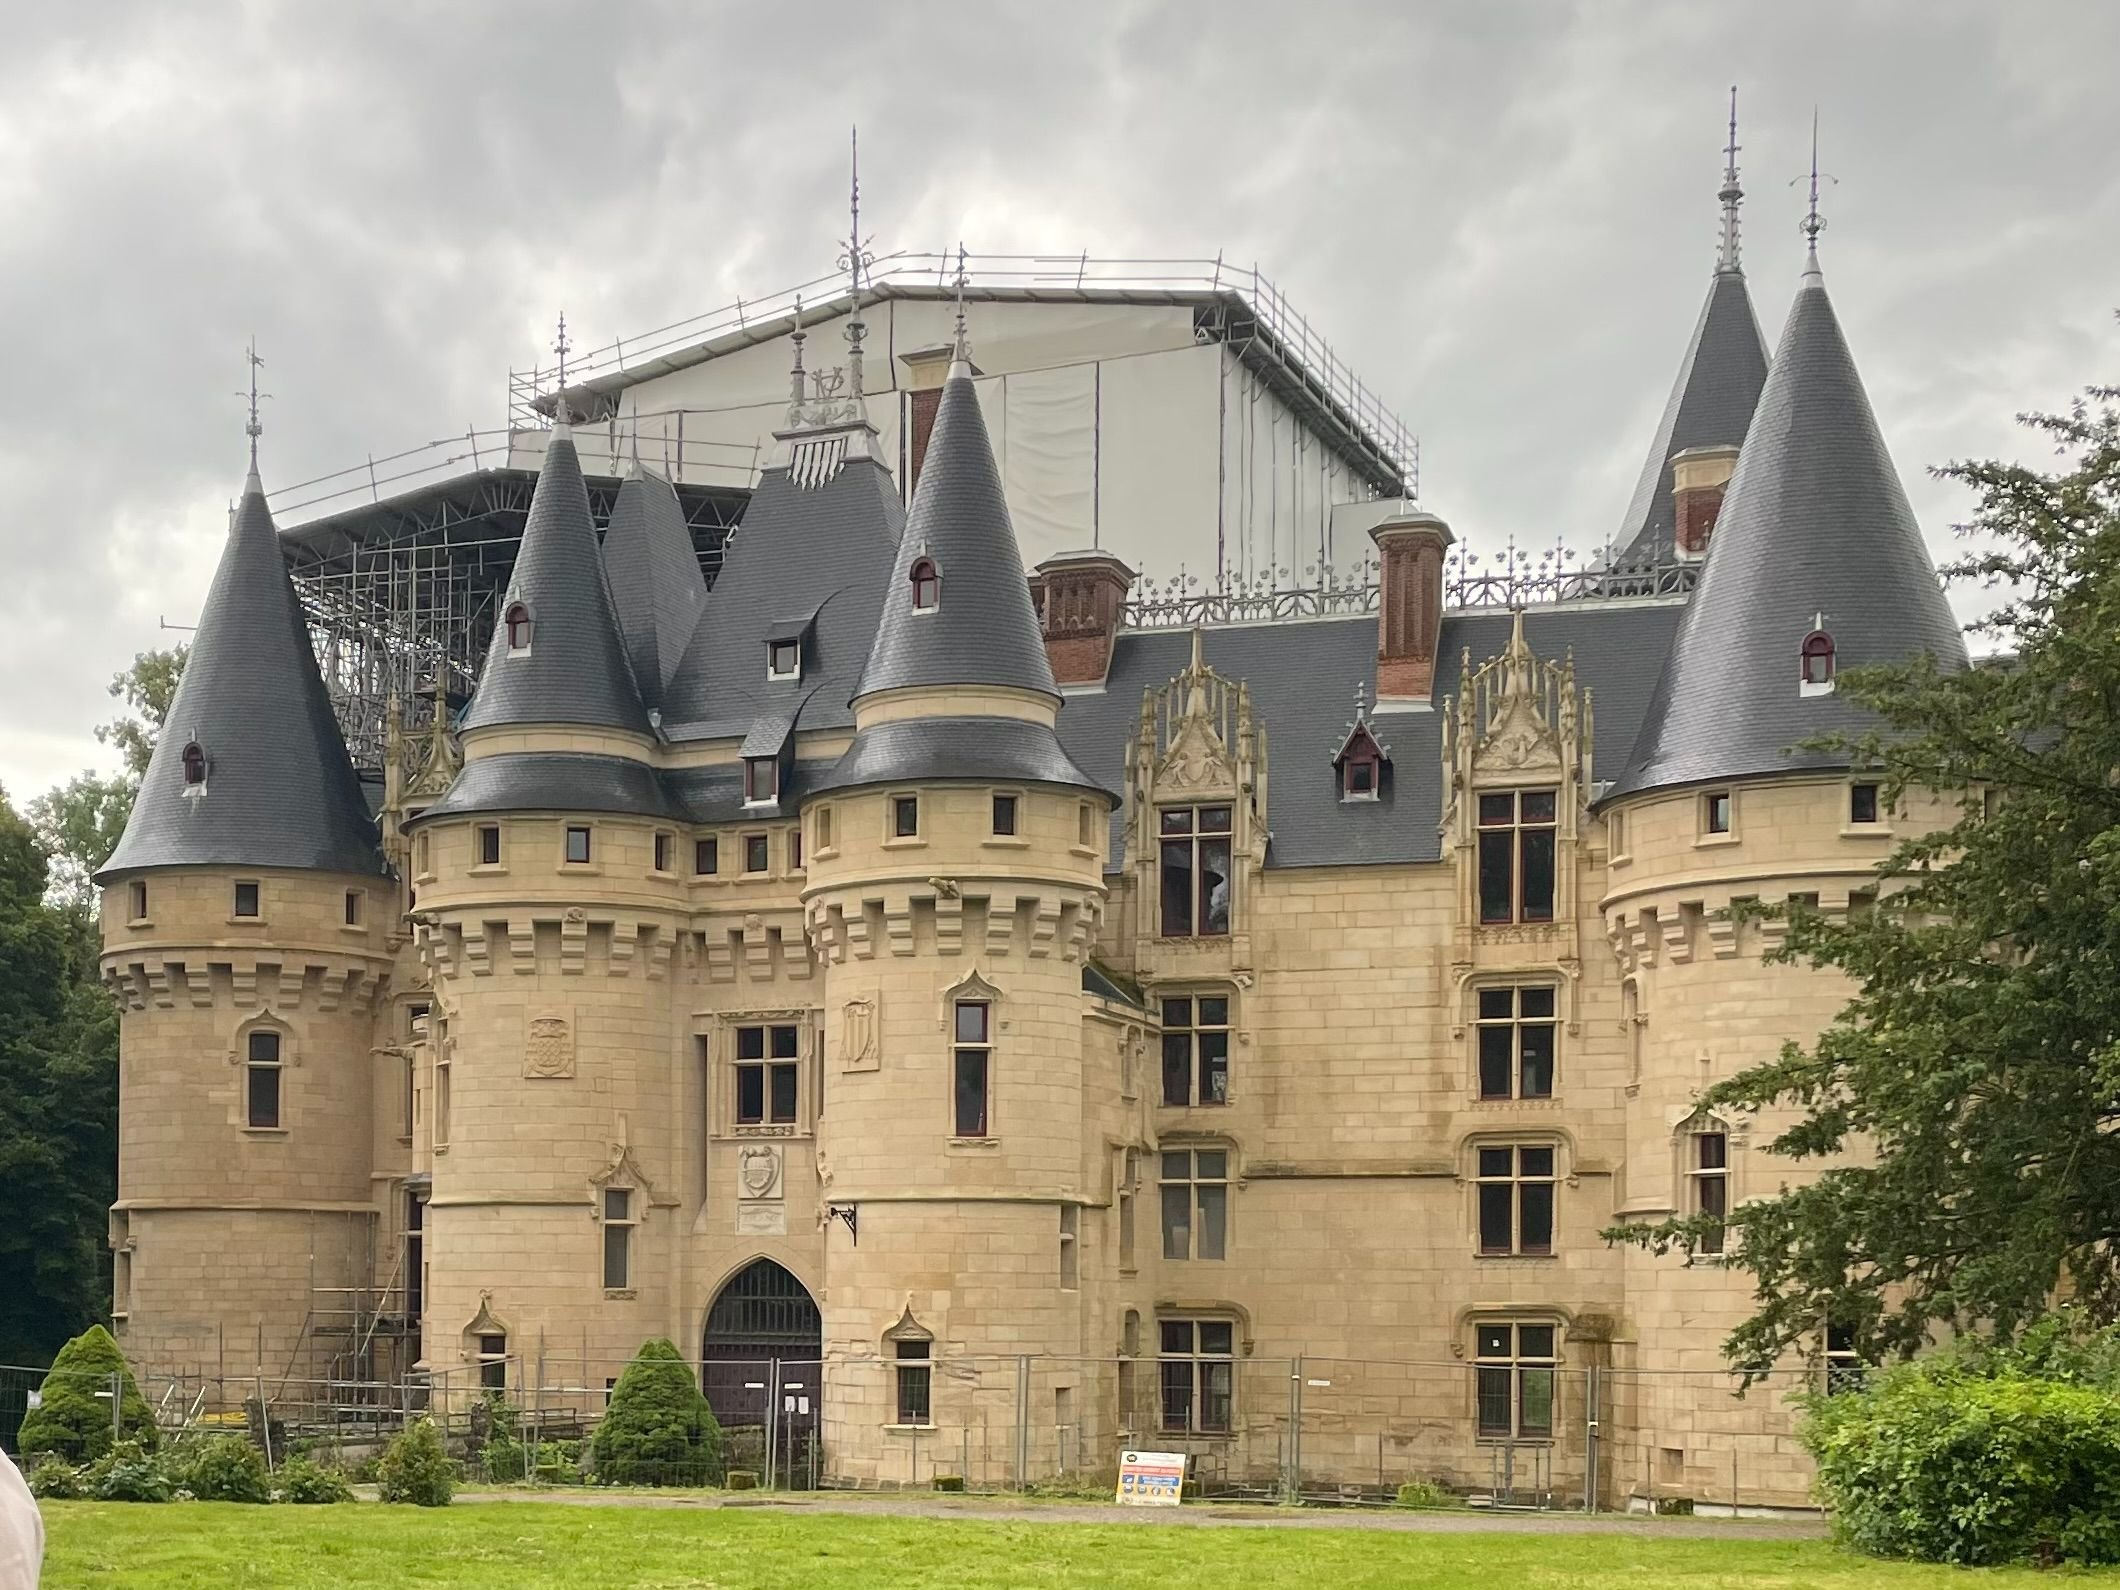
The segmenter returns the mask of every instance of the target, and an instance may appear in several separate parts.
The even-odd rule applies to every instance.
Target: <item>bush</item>
[[[558,1484],[579,1484],[583,1478],[580,1466],[581,1442],[571,1440],[539,1443],[535,1450],[534,1466],[536,1478],[545,1483]]]
[[[33,1496],[41,1500],[74,1500],[86,1497],[88,1490],[82,1470],[62,1459],[49,1456],[33,1468],[27,1477],[28,1488]]]
[[[1967,1565],[2064,1558],[2086,1563],[2120,1561],[2120,1400],[2103,1381],[2120,1361],[2095,1341],[2071,1350],[2042,1330],[2017,1349],[1971,1346],[1876,1374],[1866,1388],[1813,1399],[1801,1435],[1819,1463],[1819,1485],[1847,1542],[1871,1554]]]
[[[421,1418],[391,1440],[377,1468],[381,1501],[435,1507],[448,1505],[454,1493],[455,1469],[444,1449],[439,1431],[429,1419]]]
[[[747,1490],[756,1489],[760,1475],[755,1471],[742,1469],[730,1469],[726,1476],[726,1487],[731,1490]]]
[[[1428,1481],[1410,1481],[1398,1487],[1394,1500],[1399,1507],[1430,1509],[1453,1506],[1454,1498],[1438,1484]]]
[[[306,1457],[296,1457],[284,1464],[278,1476],[277,1498],[296,1504],[328,1504],[354,1501],[353,1493],[345,1478],[338,1471],[323,1466]]]
[[[590,1444],[596,1477],[602,1484],[705,1484],[719,1471],[721,1457],[721,1431],[691,1370],[667,1338],[647,1341],[620,1377]]]
[[[261,1453],[247,1438],[235,1435],[216,1435],[205,1440],[183,1470],[183,1482],[198,1501],[264,1504],[271,1500],[271,1477]]]
[[[104,1501],[160,1503],[177,1499],[180,1485],[167,1464],[136,1441],[119,1442],[87,1469],[83,1485],[92,1498]]]
[[[938,1475],[933,1476],[932,1483],[933,1488],[936,1492],[961,1493],[966,1489],[965,1478],[960,1475]]]
[[[528,1464],[526,1450],[521,1443],[508,1436],[494,1436],[487,1439],[481,1456],[486,1480],[493,1483],[511,1483],[525,1479]]]
[[[54,1452],[72,1464],[88,1463],[110,1452],[113,1444],[113,1416],[109,1396],[113,1376],[120,1377],[119,1421],[122,1435],[150,1452],[158,1445],[158,1431],[115,1339],[99,1324],[67,1343],[57,1355],[42,1385],[39,1406],[27,1413],[20,1428],[18,1449],[24,1453]]]

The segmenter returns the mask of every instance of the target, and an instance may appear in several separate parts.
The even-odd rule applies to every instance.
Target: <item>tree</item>
[[[86,771],[30,803],[29,814],[52,861],[51,887],[57,899],[87,911],[94,903],[93,872],[109,857],[120,839],[178,685],[189,652],[186,646],[138,653],[129,668],[113,676],[108,693],[123,702],[127,710],[94,730],[99,741],[116,748],[122,761],[119,772],[107,775]]]
[[[668,1339],[656,1338],[645,1343],[620,1377],[590,1446],[597,1480],[607,1484],[706,1484],[714,1475],[720,1461],[721,1431],[691,1369]]]
[[[84,915],[46,904],[47,861],[36,836],[0,795],[0,1208],[8,1212],[0,1232],[0,1361],[41,1363],[71,1335],[104,1314],[109,1299],[108,1208],[116,1193],[116,1009],[95,979],[95,927]]]
[[[117,1439],[131,1440],[152,1451],[160,1440],[154,1419],[115,1340],[102,1325],[94,1325],[63,1347],[42,1384],[39,1406],[25,1414],[18,1437],[23,1453],[51,1452],[72,1463],[90,1462],[110,1451]],[[119,1430],[114,1432],[111,1400],[114,1379],[120,1390]]]
[[[1977,493],[1971,551],[1945,572],[2002,588],[2003,604],[1978,627],[2013,656],[1949,676],[1924,661],[1845,672],[1839,687],[1875,712],[1882,729],[1847,748],[1860,765],[1876,765],[1887,801],[1916,788],[1956,801],[1952,826],[1901,842],[1881,867],[1878,906],[1840,922],[1792,908],[1782,957],[1846,973],[1856,992],[1825,1033],[1706,1090],[1707,1106],[1753,1111],[1777,1103],[1801,1113],[1768,1147],[1791,1162],[1830,1162],[1816,1179],[1739,1207],[1727,1219],[1738,1235],[1725,1262],[1751,1275],[1757,1311],[1729,1337],[1725,1351],[1747,1369],[1814,1341],[1824,1322],[1846,1329],[1865,1356],[1912,1355],[1950,1327],[2010,1340],[2067,1294],[2094,1326],[2120,1318],[2120,410],[2120,389],[2095,389],[2066,414],[2025,416],[2065,457],[2052,474],[2001,462],[1959,463],[1941,472]],[[1698,1215],[1607,1234],[1694,1257],[1715,1220]]]

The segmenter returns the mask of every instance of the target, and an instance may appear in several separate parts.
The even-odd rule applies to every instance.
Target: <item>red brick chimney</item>
[[[1032,592],[1055,681],[1062,686],[1100,684],[1106,679],[1116,635],[1121,627],[1125,597],[1136,574],[1122,560],[1106,551],[1061,554],[1038,564],[1031,578]]]
[[[1679,557],[1687,559],[1703,558],[1740,450],[1735,446],[1713,445],[1688,448],[1672,455],[1674,522],[1674,541]]]
[[[1406,508],[1369,531],[1379,550],[1381,565],[1377,691],[1379,702],[1428,702],[1432,695],[1443,602],[1444,557],[1454,538],[1443,520],[1419,509]]]

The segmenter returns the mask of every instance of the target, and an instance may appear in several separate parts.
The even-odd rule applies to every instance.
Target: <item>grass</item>
[[[444,1586],[500,1590],[780,1590],[785,1587],[939,1590],[1028,1587],[1331,1586],[1336,1590],[1417,1586],[1425,1590],[1505,1584],[1525,1590],[1605,1590],[1683,1584],[1690,1590],[1821,1590],[1947,1586],[1991,1590],[2069,1583],[2120,1587],[2120,1573],[1973,1572],[1862,1560],[1820,1541],[1695,1539],[1643,1534],[1426,1533],[976,1521],[754,1510],[674,1510],[511,1503],[461,1504],[440,1511],[364,1504],[325,1507],[47,1503],[46,1590],[125,1585],[130,1590],[296,1590],[300,1587]]]

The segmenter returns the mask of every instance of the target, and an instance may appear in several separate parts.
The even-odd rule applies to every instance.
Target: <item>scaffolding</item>
[[[384,764],[389,704],[394,698],[409,710],[440,682],[453,707],[469,699],[513,565],[536,480],[533,470],[485,465],[384,498],[382,485],[435,467],[428,448],[375,461],[384,467],[366,487],[373,499],[284,530],[281,541],[308,617],[319,665],[356,767],[373,771]],[[747,475],[742,488],[721,481],[676,483],[701,567],[710,585],[718,573],[725,543],[749,496]],[[345,494],[343,473],[283,489],[287,512]],[[620,481],[591,477],[587,489],[599,532],[607,526]],[[439,459],[441,468],[464,461],[466,454]]]

